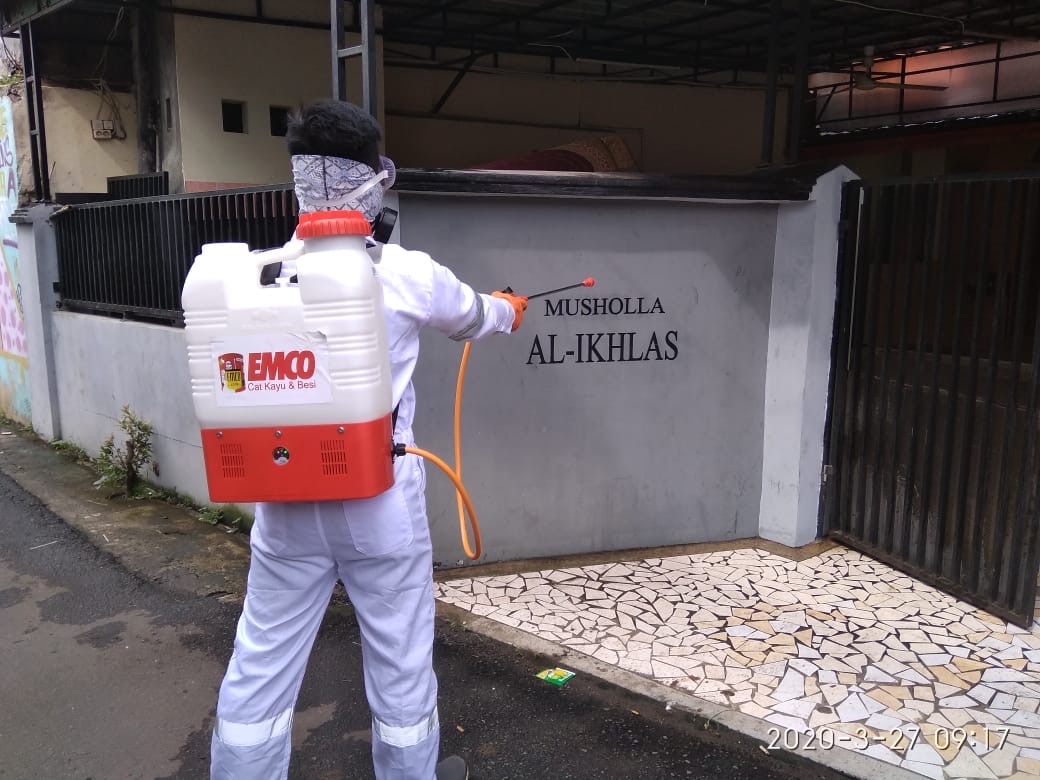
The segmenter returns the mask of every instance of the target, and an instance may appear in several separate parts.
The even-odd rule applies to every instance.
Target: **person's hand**
[[[496,291],[492,293],[493,297],[505,300],[514,308],[514,319],[511,331],[515,332],[520,326],[522,322],[524,313],[528,305],[528,299],[522,296],[518,296],[510,292]]]

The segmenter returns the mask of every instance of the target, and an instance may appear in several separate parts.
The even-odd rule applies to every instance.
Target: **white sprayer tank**
[[[182,293],[190,376],[195,412],[200,424],[211,500],[219,502],[306,501],[364,498],[379,494],[392,485],[392,392],[381,283],[365,245],[370,226],[359,212],[322,212],[302,215],[296,236],[302,239],[302,254],[287,248],[252,254],[246,244],[205,244],[189,272]],[[297,283],[281,278],[277,284],[262,285],[261,274],[266,265],[296,258]]]

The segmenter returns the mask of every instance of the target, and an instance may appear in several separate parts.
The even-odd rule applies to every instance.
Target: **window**
[[[289,109],[285,107],[273,106],[269,106],[270,128],[270,132],[272,136],[284,137],[286,135]]]
[[[221,104],[222,110],[222,115],[223,131],[231,133],[246,133],[246,105],[242,102],[226,100],[222,100]]]

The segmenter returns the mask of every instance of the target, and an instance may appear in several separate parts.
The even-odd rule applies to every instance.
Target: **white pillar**
[[[831,366],[831,352],[837,291],[836,277],[842,185],[856,176],[843,166],[819,178],[808,202],[780,206],[773,273],[766,375],[762,485],[759,527],[760,537],[794,547],[809,543],[817,537],[823,451]]]
[[[53,440],[61,437],[61,430],[53,346],[52,315],[58,306],[59,296],[54,287],[59,282],[57,253],[53,226],[48,221],[58,207],[51,205],[36,205],[17,210],[11,217],[17,228],[23,310],[29,359],[29,368],[32,429],[44,439]]]

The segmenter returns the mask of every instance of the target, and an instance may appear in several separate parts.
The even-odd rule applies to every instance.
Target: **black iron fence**
[[[252,250],[279,246],[290,238],[298,220],[298,207],[291,187],[282,185],[250,189],[110,201],[70,206],[53,217],[59,262],[61,306],[66,309],[176,324],[182,324],[181,289],[191,264],[203,244],[221,242],[247,242]]]
[[[136,198],[169,195],[169,174],[165,171],[160,172],[111,177],[107,178],[107,192],[112,198],[119,199]]]
[[[1040,176],[882,183],[858,182],[846,188],[847,237],[840,267],[841,285],[829,439],[825,523],[831,535],[1015,622],[1027,625],[1033,615],[1040,543],[1037,532],[1037,442],[1040,425]]]

